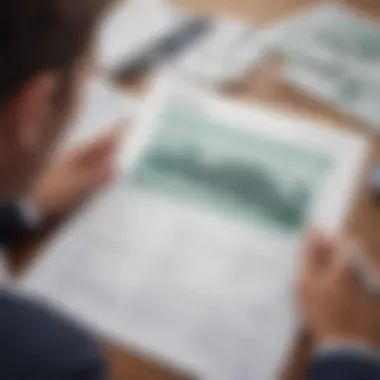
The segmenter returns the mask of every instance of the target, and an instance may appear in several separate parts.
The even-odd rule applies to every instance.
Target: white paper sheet
[[[322,67],[318,67],[318,64],[312,64],[306,60],[288,60],[284,62],[281,80],[304,91],[309,95],[333,106],[338,110],[362,120],[366,122],[371,129],[378,132],[380,129],[380,114],[378,105],[380,98],[380,85],[368,78],[360,78],[356,75],[352,75],[343,69],[330,70]]]
[[[341,4],[329,3],[312,8],[268,31],[267,38],[272,40],[272,47],[285,55],[285,67],[283,73],[284,80],[306,91],[311,95],[332,105],[339,110],[356,117],[368,123],[374,129],[378,131],[380,127],[380,115],[378,104],[380,89],[380,26],[352,9]]]
[[[131,151],[126,155],[127,171],[124,178],[53,239],[42,258],[20,284],[23,290],[46,299],[98,332],[190,372],[200,378],[216,380],[257,379],[277,379],[297,327],[293,295],[293,285],[298,265],[300,235],[309,223],[320,225],[329,232],[337,232],[343,223],[367,149],[366,141],[358,136],[342,132],[299,118],[252,105],[241,105],[206,93],[192,86],[163,76],[157,82],[136,125]]]
[[[115,10],[107,17],[102,26],[99,35],[99,68],[109,71],[117,70],[135,59],[150,50],[161,40],[175,31],[189,17],[185,13],[168,5],[166,1],[158,0],[135,0],[131,1],[125,1],[122,5],[115,7]]]
[[[370,70],[372,76],[374,70],[379,74],[380,46],[379,38],[380,34],[380,26],[356,11],[352,8],[335,2],[329,2],[311,8],[284,22],[274,26],[269,33],[276,49],[292,57],[302,57],[306,56],[325,65],[336,65],[344,67],[351,67],[358,69]]]
[[[210,29],[205,36],[191,46],[178,57],[171,65],[180,74],[202,82],[203,83],[217,86],[235,83],[242,80],[250,71],[254,69],[263,58],[266,52],[266,46],[261,37],[260,31],[249,24],[237,20],[220,18],[213,20]]]
[[[66,140],[63,145],[63,149],[71,148],[97,136],[118,124],[129,123],[133,120],[133,116],[137,113],[139,104],[137,95],[119,90],[105,79],[97,76],[93,76],[87,85],[84,97],[83,105],[78,115],[75,120]]]

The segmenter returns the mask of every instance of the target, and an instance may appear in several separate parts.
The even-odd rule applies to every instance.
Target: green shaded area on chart
[[[329,157],[296,146],[226,125],[220,122],[216,122],[203,113],[182,107],[174,102],[160,114],[157,127],[141,156],[131,175],[131,182],[140,186],[185,201],[195,203],[214,211],[218,210],[226,216],[245,221],[257,222],[266,227],[289,231],[299,231],[305,224],[313,199],[331,165]]]

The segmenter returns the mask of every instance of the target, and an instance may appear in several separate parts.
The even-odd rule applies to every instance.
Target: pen
[[[140,54],[133,60],[127,64],[121,66],[117,71],[117,75],[121,77],[134,77],[142,74],[153,64],[160,60],[167,60],[171,59],[189,47],[193,43],[202,37],[208,30],[211,24],[210,20],[205,17],[191,16],[184,21],[168,35],[157,41],[149,48]]]

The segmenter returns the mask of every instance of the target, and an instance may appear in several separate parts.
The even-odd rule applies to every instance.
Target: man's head
[[[45,161],[58,136],[63,133],[69,118],[75,108],[80,89],[88,71],[93,39],[97,23],[105,6],[106,0],[2,0],[0,6],[0,201],[18,196],[29,184]]]

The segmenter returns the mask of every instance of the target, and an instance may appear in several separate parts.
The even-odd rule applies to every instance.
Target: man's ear
[[[43,136],[44,130],[47,126],[47,119],[50,117],[56,89],[57,85],[57,77],[53,74],[42,74],[34,78],[22,89],[11,103],[9,111],[13,131],[11,132],[17,145],[27,150],[32,150],[38,146]]]

